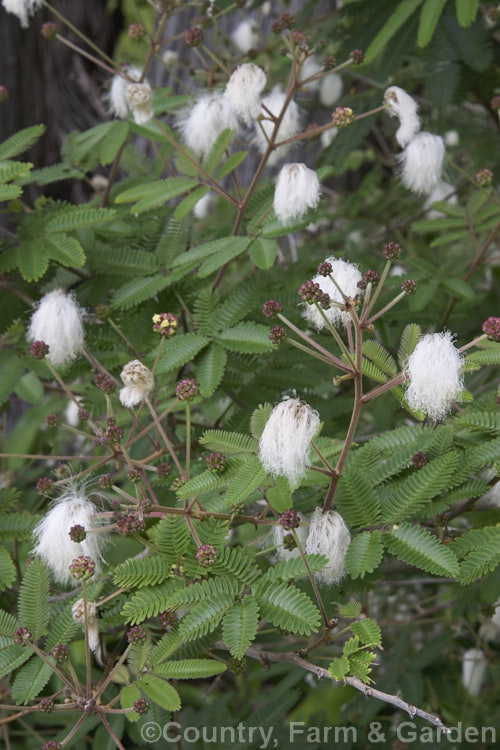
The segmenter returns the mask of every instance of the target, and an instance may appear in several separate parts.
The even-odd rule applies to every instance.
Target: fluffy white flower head
[[[198,200],[193,209],[193,213],[196,219],[201,220],[206,218],[209,214],[211,210],[213,203],[213,196],[210,192],[205,195],[199,200]]]
[[[345,558],[351,539],[349,531],[341,515],[335,511],[329,511],[322,513],[321,508],[316,508],[311,520],[305,550],[307,554],[318,554],[325,555],[328,559],[328,563],[322,570],[315,574],[316,579],[321,583],[328,585],[332,585],[341,581],[345,574]]]
[[[261,109],[261,95],[267,83],[267,78],[263,69],[252,63],[244,63],[236,68],[231,75],[225,89],[225,95],[235,115],[249,125],[253,123],[260,113]]]
[[[28,28],[28,17],[34,15],[34,14],[42,4],[42,0],[2,0],[2,3],[6,11],[17,16],[23,28]]]
[[[444,141],[441,137],[427,132],[423,131],[417,134],[408,144],[405,149],[398,157],[400,168],[401,179],[405,187],[418,194],[429,195],[442,178],[442,170],[445,153]]]
[[[259,447],[259,457],[265,471],[275,476],[283,476],[287,477],[292,487],[297,486],[298,482],[305,474],[311,447],[311,442],[319,427],[320,421],[319,414],[308,405],[302,403],[298,400],[290,398],[280,403],[273,409],[260,438]]]
[[[452,205],[456,205],[458,200],[455,190],[453,185],[444,181],[440,181],[433,189],[426,199],[424,206],[427,209],[426,214],[426,218],[431,219],[442,217],[444,214],[438,210],[431,209],[432,204],[436,202],[440,202],[444,201]]]
[[[470,694],[475,697],[479,696],[485,680],[487,665],[487,661],[485,653],[481,649],[475,648],[471,648],[466,651],[463,656],[462,667],[462,685]]]
[[[300,113],[298,105],[292,100],[288,105],[279,127],[274,141],[278,142],[286,140],[298,134],[301,128]],[[262,108],[262,113],[265,117],[269,117],[267,110],[269,110],[275,117],[279,116],[283,108],[286,97],[279,87],[275,87],[269,95],[263,98],[262,103],[267,109]],[[272,136],[275,126],[274,122],[270,119],[265,119],[255,124],[255,143],[259,151],[263,154],[266,150],[268,145],[268,139]],[[276,165],[290,150],[293,144],[286,144],[273,150],[268,160],[268,164],[272,166]]]
[[[124,75],[117,74],[113,77],[108,97],[109,107],[111,115],[120,119],[126,119],[129,112],[129,107],[127,102],[126,93],[127,87],[130,82]],[[141,71],[138,67],[128,66],[123,70],[130,80],[138,82],[141,76]]]
[[[154,117],[154,112],[152,107],[153,93],[151,86],[147,81],[140,83],[129,83],[126,88],[126,99],[129,107],[133,114],[136,124],[144,124]]]
[[[246,54],[252,49],[257,48],[259,41],[259,35],[258,30],[255,25],[247,19],[243,19],[231,34],[231,38],[234,44],[241,53]]]
[[[421,339],[408,359],[404,371],[405,377],[409,380],[406,392],[406,398],[411,408],[421,411],[429,417],[435,420],[443,419],[450,409],[453,402],[460,394],[463,388],[463,378],[462,371],[463,357],[454,345],[452,334],[448,332],[424,335]]]
[[[99,638],[99,633],[97,615],[97,608],[95,602],[87,601],[86,613],[85,617],[85,603],[83,598],[76,601],[72,608],[72,615],[74,622],[78,624],[84,629],[85,627],[85,621],[87,621],[89,648],[96,656],[97,660],[101,663],[101,652]]]
[[[291,163],[283,166],[278,177],[275,190],[273,207],[278,218],[284,226],[296,219],[300,219],[305,214],[309,208],[314,208],[319,204],[321,189],[317,174],[302,163]]]
[[[341,97],[343,92],[343,79],[338,73],[331,73],[321,79],[319,85],[319,96],[322,104],[327,107],[333,106]]]
[[[133,360],[125,365],[120,375],[125,387],[120,390],[119,397],[122,405],[128,408],[132,408],[138,404],[148,396],[154,386],[154,377],[151,371],[138,360]]]
[[[301,556],[298,547],[292,550],[289,550],[282,546],[284,537],[291,533],[285,530],[279,523],[273,527],[273,546],[279,547],[275,553],[276,561],[284,561]],[[305,525],[301,525],[295,529],[300,544],[304,549],[308,533],[308,527]],[[300,511],[298,515],[302,523],[306,520],[305,516]]]
[[[400,146],[404,148],[418,132],[421,126],[420,119],[418,115],[418,104],[413,98],[402,89],[396,86],[392,86],[386,90],[384,97],[384,102],[390,115],[398,118],[400,122],[400,126],[396,133],[396,138]]]
[[[95,506],[86,496],[83,489],[73,485],[53,503],[49,511],[34,529],[33,536],[36,543],[33,549],[33,554],[40,556],[50,569],[56,582],[66,585],[74,584],[74,579],[70,571],[69,567],[74,559],[81,556],[89,556],[95,563],[95,571],[100,572],[100,563],[103,559],[102,550],[105,541],[102,533],[91,533],[100,526],[93,518],[97,510]],[[69,536],[70,528],[76,525],[80,525],[88,532],[84,541],[79,543],[73,542]]]
[[[177,63],[179,59],[179,53],[173,50],[166,50],[162,55],[162,60],[165,65],[169,66],[173,65]]]
[[[329,295],[331,301],[339,303],[345,302],[341,292],[347,297],[353,299],[364,292],[358,288],[358,282],[362,279],[362,275],[357,265],[348,262],[334,257],[329,257],[324,260],[332,264],[331,275],[336,284],[327,276],[316,275],[311,281],[319,284],[321,290]],[[307,304],[304,309],[304,316],[318,331],[327,326],[325,320],[315,305]],[[333,325],[346,324],[350,319],[349,313],[333,306],[323,312]]]
[[[44,341],[49,347],[48,360],[55,366],[61,366],[74,360],[81,351],[84,341],[84,334],[82,320],[83,312],[72,294],[68,294],[62,289],[56,289],[42,298],[37,309],[32,316],[27,335],[28,341]]]
[[[226,96],[219,92],[215,92],[202,96],[183,118],[178,121],[184,142],[191,148],[200,160],[204,159],[212,147],[218,137],[225,129],[238,130],[238,121]]]

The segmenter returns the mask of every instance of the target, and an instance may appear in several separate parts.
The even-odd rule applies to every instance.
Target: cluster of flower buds
[[[488,168],[481,168],[476,174],[475,178],[478,184],[483,187],[488,187],[492,184],[493,178],[493,172]]]
[[[129,25],[128,34],[129,38],[134,39],[140,39],[146,35],[146,30],[145,26],[141,23],[134,23]]]
[[[113,480],[110,474],[108,472],[107,474],[101,475],[98,480],[99,486],[103,489],[107,489],[105,490],[111,489],[111,488],[113,484]]]
[[[176,317],[173,313],[168,312],[166,313],[160,313],[153,315],[153,330],[162,336],[167,337],[173,336],[177,331],[178,325],[178,321]]]
[[[325,276],[325,277],[332,273],[333,268],[331,263],[327,261],[322,261],[318,266],[317,271],[318,275]]]
[[[295,16],[289,13],[284,13],[279,19],[271,24],[271,32],[276,35],[280,34],[288,29],[293,29],[295,25],[296,21]]]
[[[36,360],[40,360],[44,358],[49,352],[49,346],[45,342],[41,341],[34,341],[30,346],[30,355]]]
[[[491,316],[483,323],[482,328],[483,332],[487,335],[488,340],[498,342],[500,342],[500,317]]]
[[[59,750],[63,747],[62,746],[59,742],[54,740],[50,740],[42,746],[41,750]]]
[[[98,373],[95,377],[94,382],[95,386],[101,390],[108,395],[112,393],[116,390],[116,385],[114,381],[110,376],[103,373]]]
[[[269,319],[274,319],[278,314],[282,312],[282,307],[280,303],[274,300],[267,300],[263,305],[262,312],[265,317]]]
[[[94,446],[118,444],[124,435],[124,430],[115,424],[109,424],[104,432],[101,427],[99,434],[94,437],[92,442]]]
[[[13,637],[14,643],[18,645],[25,646],[31,637],[31,633],[28,628],[24,627],[20,627],[14,632]]]
[[[191,27],[184,32],[184,41],[187,46],[191,47],[195,47],[200,45],[203,39],[203,34],[202,30],[198,27]]]
[[[226,458],[222,453],[218,452],[212,452],[206,459],[207,469],[214,472],[219,473],[225,472],[226,464]]]
[[[411,295],[415,293],[417,288],[417,285],[415,281],[411,279],[405,279],[401,284],[401,290],[407,294],[407,295]]]
[[[150,704],[147,700],[143,698],[139,698],[134,702],[133,707],[134,711],[141,716],[142,716],[148,713]]]
[[[79,408],[77,414],[78,420],[81,421],[85,421],[89,419],[89,412],[84,408]]]
[[[53,657],[57,664],[61,664],[66,661],[69,657],[70,651],[69,647],[65,644],[59,643],[54,646],[51,653]]]
[[[93,559],[83,554],[82,556],[75,558],[69,567],[72,576],[77,580],[85,581],[92,577],[95,571],[95,563]]]
[[[422,451],[418,451],[412,456],[411,461],[414,467],[421,468],[425,466],[428,462],[428,456]]]
[[[116,528],[119,534],[123,536],[128,536],[140,533],[144,531],[146,526],[144,520],[138,517],[132,510],[124,513],[118,512],[115,513],[116,522]]]
[[[196,556],[197,563],[203,567],[209,567],[213,565],[216,561],[218,557],[218,553],[217,548],[210,544],[206,544],[200,546],[197,551]]]
[[[56,414],[52,413],[45,417],[45,425],[49,428],[51,429],[57,427],[60,421],[60,417]]]
[[[284,343],[288,337],[288,333],[286,329],[282,326],[274,326],[271,330],[269,334],[269,338],[273,343],[278,345]]]
[[[70,528],[68,534],[71,540],[76,543],[80,543],[86,540],[87,534],[85,528],[80,524],[76,524]]]
[[[318,283],[314,283],[312,280],[308,280],[301,285],[298,291],[299,296],[301,297],[302,301],[310,305],[316,302],[320,302],[323,292],[322,292]]]
[[[391,241],[385,244],[382,252],[386,260],[393,261],[399,259],[403,253],[403,249],[401,248],[399,244]]]
[[[172,466],[167,462],[162,462],[156,466],[156,473],[159,477],[163,479],[168,477],[171,473],[172,469]]]
[[[36,489],[39,493],[47,496],[51,496],[53,494],[53,490],[54,480],[48,477],[42,477],[38,479],[36,485]]]
[[[142,473],[144,472],[137,468],[132,468],[128,473],[128,479],[130,482],[135,484],[140,482],[143,478],[144,474]]]
[[[144,627],[140,625],[136,625],[128,630],[127,635],[127,639],[129,644],[137,644],[141,645],[145,643],[147,636],[147,632]]]
[[[166,629],[173,627],[177,621],[177,617],[174,611],[170,610],[164,610],[163,612],[159,613],[158,618],[163,628]]]
[[[332,114],[332,121],[335,127],[342,129],[350,126],[355,120],[355,116],[353,111],[350,107],[340,106],[335,109]]]
[[[300,526],[300,519],[297,511],[291,509],[286,511],[280,516],[279,523],[284,530],[290,531]]]
[[[177,384],[176,389],[176,395],[179,400],[188,400],[194,398],[198,395],[199,391],[199,383],[194,379],[187,378],[182,380]]]
[[[362,274],[362,278],[357,284],[358,289],[366,289],[369,282],[372,286],[376,286],[380,280],[380,276],[376,270],[369,269]]]
[[[38,705],[38,710],[44,713],[52,713],[54,710],[54,702],[52,698],[49,697],[41,699]]]

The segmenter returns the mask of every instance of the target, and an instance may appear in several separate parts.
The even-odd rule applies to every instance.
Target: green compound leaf
[[[362,643],[368,646],[374,646],[372,645],[381,646],[381,632],[380,628],[376,622],[369,618],[365,618],[365,619],[352,623],[351,628],[352,632],[357,635]]]
[[[162,679],[152,674],[144,674],[137,683],[141,690],[156,704],[168,711],[176,711],[180,709],[181,705],[180,697],[175,689],[168,683]]]
[[[364,577],[366,573],[371,573],[376,569],[382,560],[383,552],[383,548],[382,539],[380,531],[376,530],[373,532],[366,531],[354,537],[347,551],[345,563],[346,565],[346,572],[354,579]]]
[[[243,353],[255,354],[264,353],[272,351],[275,347],[269,338],[269,327],[249,321],[245,321],[225,330],[218,334],[218,339],[223,346],[232,351]]]
[[[35,125],[22,130],[12,136],[0,144],[0,161],[7,160],[24,152],[30,148],[44,133],[46,129],[45,125]]]
[[[226,614],[223,621],[223,638],[231,653],[234,658],[239,659],[243,658],[245,652],[256,636],[259,619],[259,610],[257,602],[254,596],[246,595],[242,602],[234,605]]]
[[[226,665],[222,662],[211,659],[185,659],[179,660],[168,661],[154,667],[154,673],[159,676],[165,679],[200,679],[212,677],[222,673],[227,669]]]
[[[167,341],[165,346],[157,368],[157,373],[163,373],[172,372],[193,359],[203,349],[210,343],[207,337],[194,333],[187,333],[183,335],[177,335]]]
[[[200,385],[200,393],[206,398],[210,397],[216,390],[220,383],[223,377],[227,362],[227,353],[223,348],[213,342],[198,356],[195,362],[195,371],[196,377]]]
[[[39,559],[35,559],[28,567],[23,577],[19,596],[18,615],[21,625],[30,631],[33,641],[37,641],[46,631],[49,618],[49,608],[50,576],[48,567]]]
[[[284,583],[278,584],[273,581],[262,580],[254,590],[258,602],[262,617],[272,622],[275,626],[294,633],[307,636],[319,629],[321,618],[318,608],[314,605],[309,596],[292,585],[288,585]]]
[[[440,543],[437,538],[428,531],[408,523],[404,523],[383,535],[387,550],[407,564],[415,566],[434,575],[443,576],[457,577],[459,573],[459,565],[455,554],[450,548]]]

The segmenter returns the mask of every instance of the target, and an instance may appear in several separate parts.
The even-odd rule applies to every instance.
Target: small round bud
[[[54,711],[54,702],[51,698],[47,697],[41,699],[38,705],[38,710],[44,713],[50,713]]]
[[[185,481],[182,477],[178,476],[172,483],[170,487],[173,492],[177,492],[185,483]]]
[[[110,474],[109,473],[107,474],[101,475],[98,480],[99,486],[103,489],[111,489],[111,488],[113,484],[113,480]]]
[[[9,91],[7,87],[3,85],[0,85],[0,103],[2,103],[6,102],[9,98]]]
[[[124,435],[123,429],[115,425],[112,425],[107,429],[102,438],[102,443],[107,444],[115,444],[120,442]]]
[[[103,373],[98,373],[94,380],[94,384],[101,390],[108,395],[112,393],[116,390],[116,385],[111,377]]]
[[[321,38],[316,44],[316,49],[317,51],[321,51],[327,44],[327,40],[323,38]]]
[[[488,168],[481,168],[476,174],[475,178],[478,184],[483,187],[487,187],[492,184],[493,176],[493,172]]]
[[[83,712],[88,715],[92,715],[94,713],[97,703],[95,699],[93,698],[89,698],[84,704],[83,708]]]
[[[213,565],[216,561],[218,557],[218,552],[214,545],[206,544],[199,547],[196,554],[196,559],[198,564],[204,567],[209,567]]]
[[[43,495],[50,496],[53,494],[53,488],[54,480],[48,477],[42,477],[37,480],[36,486],[36,491]]]
[[[95,310],[96,316],[101,320],[105,320],[111,316],[111,310],[110,306],[104,303],[96,305]]]
[[[145,36],[146,30],[142,23],[134,23],[129,25],[128,32],[128,36],[132,39],[139,39]]]
[[[207,470],[213,471],[217,473],[221,473],[225,470],[226,466],[226,458],[222,453],[218,452],[212,452],[206,459]]]
[[[179,400],[187,400],[193,398],[197,396],[199,392],[199,383],[194,379],[186,378],[181,381],[177,384],[176,391],[176,395]]]
[[[289,13],[285,13],[276,21],[271,24],[271,32],[276,35],[280,34],[287,29],[292,29],[295,25],[295,16]]]
[[[490,316],[482,325],[482,330],[487,336],[488,340],[496,342],[500,342],[500,317]]]
[[[116,419],[114,416],[110,416],[106,418],[106,424],[108,427],[117,425],[116,424]]]
[[[319,263],[317,270],[318,275],[325,276],[325,277],[332,273],[332,268],[333,268],[331,263],[327,261],[326,261]]]
[[[297,545],[294,537],[292,534],[288,534],[283,537],[283,543],[282,541],[283,546],[287,551],[291,551],[295,549],[296,549]]]
[[[361,64],[363,61],[365,56],[363,51],[359,49],[353,49],[349,54],[349,58],[353,60],[354,64]]]
[[[238,502],[232,503],[230,506],[230,510],[233,515],[235,515],[242,514],[245,509],[245,505],[243,502],[239,501]]]
[[[332,55],[327,55],[323,60],[322,64],[324,69],[327,70],[331,70],[336,67],[337,63],[336,58]]]
[[[72,541],[76,543],[81,543],[86,539],[87,535],[85,528],[81,524],[76,524],[70,528],[69,532],[69,536]]]
[[[247,661],[245,658],[241,659],[232,658],[229,660],[228,667],[229,671],[236,675],[241,675],[246,671],[247,665]]]
[[[184,33],[184,40],[186,45],[190,47],[195,47],[202,43],[203,38],[203,34],[200,28],[196,27],[188,28]]]
[[[69,647],[65,644],[56,644],[53,648],[51,653],[56,663],[61,664],[66,661],[69,657],[70,651]]]
[[[57,36],[58,32],[58,27],[56,23],[51,22],[47,22],[41,25],[41,33],[44,38],[49,40],[53,39]]]
[[[156,471],[157,475],[161,478],[166,478],[170,475],[172,470],[172,466],[168,463],[166,462],[162,462],[156,467]]]
[[[60,417],[57,415],[52,413],[52,414],[47,415],[45,419],[45,425],[49,428],[51,429],[57,427],[60,421]]]
[[[269,335],[269,339],[275,344],[279,345],[285,342],[288,336],[287,330],[283,327],[278,325],[272,328]]]
[[[128,536],[140,533],[145,530],[146,526],[145,522],[133,513],[126,513],[119,516],[116,522],[116,528],[119,534],[123,536]]]
[[[85,581],[92,577],[95,571],[95,563],[93,559],[88,556],[81,556],[74,559],[69,567],[71,573],[76,580]]]
[[[18,645],[25,646],[31,637],[31,633],[28,628],[24,627],[20,627],[13,633],[13,638],[14,642]]]
[[[425,466],[428,462],[428,458],[426,454],[422,451],[418,451],[412,456],[411,460],[413,465],[417,468],[421,468]]]
[[[43,359],[49,352],[49,346],[45,342],[41,341],[34,341],[30,346],[30,354],[34,359],[39,360]]]
[[[41,750],[60,750],[63,746],[58,742],[54,740],[51,740],[42,746]]]
[[[403,291],[408,295],[414,294],[417,288],[417,285],[415,281],[410,279],[406,279],[408,280],[404,280],[401,284],[401,290]]]
[[[298,291],[298,293],[304,303],[312,304],[320,300],[323,293],[320,288],[319,284],[315,283],[312,280],[308,280],[301,285]]]
[[[386,259],[391,261],[399,259],[403,253],[403,250],[398,243],[393,242],[389,242],[384,245],[383,254]]]
[[[140,469],[136,468],[132,468],[128,473],[128,478],[130,482],[134,483],[138,483],[142,480],[143,476],[143,472]]]
[[[86,409],[82,408],[80,408],[79,407],[77,416],[79,421],[85,421],[89,419],[89,413]]]
[[[174,611],[170,610],[164,610],[163,612],[159,613],[158,618],[163,628],[167,629],[175,625],[177,621],[177,617]]]
[[[262,310],[264,316],[269,319],[274,319],[277,315],[277,314],[282,312],[282,307],[280,303],[274,300],[269,300],[264,303]]]
[[[173,336],[177,332],[178,326],[178,321],[175,315],[170,312],[165,313],[161,313],[153,315],[153,330],[157,332],[162,336],[167,337]]]
[[[331,302],[329,294],[325,292],[321,294],[319,301],[320,307],[326,310],[330,309],[331,303]]]
[[[148,701],[143,698],[139,698],[134,702],[133,707],[134,711],[141,716],[147,714],[150,705]]]
[[[380,277],[378,273],[374,270],[370,269],[363,273],[362,278],[357,284],[357,287],[361,289],[365,289],[370,282],[374,287],[379,283]]]
[[[147,636],[147,632],[144,627],[137,625],[130,629],[127,633],[127,639],[129,644],[137,644],[141,645],[145,643]]]
[[[279,523],[283,529],[289,531],[296,528],[300,527],[300,519],[296,510],[291,509],[286,511],[280,516]]]
[[[352,109],[348,107],[341,106],[336,108],[332,114],[332,121],[335,126],[340,129],[346,128],[350,126],[354,121],[355,117],[354,113]]]

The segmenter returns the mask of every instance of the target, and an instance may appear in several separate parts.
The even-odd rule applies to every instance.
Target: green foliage
[[[168,711],[176,711],[180,709],[181,703],[178,693],[171,685],[153,674],[146,674],[141,676],[139,683],[140,688],[143,693],[155,703]]]
[[[276,626],[293,633],[308,635],[318,630],[320,625],[320,612],[307,595],[294,586],[272,581],[263,580],[255,589],[255,596],[263,618],[267,619]]]
[[[173,578],[155,587],[145,587],[136,592],[125,604],[122,613],[126,621],[132,625],[139,623],[147,618],[155,616],[160,612],[168,608],[169,601],[173,593],[182,587],[182,580]]]
[[[46,565],[39,559],[35,559],[28,567],[23,577],[20,590],[18,608],[18,615],[21,625],[29,630],[34,643],[46,632],[49,616],[50,573]]]
[[[259,608],[255,597],[251,596],[245,596],[241,602],[234,605],[226,614],[223,621],[223,638],[231,653],[234,658],[239,659],[243,658],[245,652],[256,636],[259,619]]]
[[[257,450],[257,443],[255,439],[247,435],[227,432],[222,430],[207,430],[200,439],[200,444],[209,450],[222,452],[228,454],[252,453]]]
[[[116,196],[115,202],[119,204],[124,203],[134,203],[131,209],[131,213],[139,214],[157,207],[197,186],[198,184],[197,180],[181,177],[144,183],[126,190]]]
[[[4,590],[12,585],[16,578],[16,570],[9,552],[4,548],[0,548],[0,590]]]
[[[9,159],[25,152],[43,135],[46,129],[44,125],[35,125],[21,130],[3,142],[0,146],[0,161]]]
[[[388,550],[402,561],[426,571],[435,575],[457,577],[459,572],[457,559],[452,549],[442,544],[428,531],[420,527],[404,523],[384,534],[384,541]]]
[[[139,588],[145,586],[150,586],[161,583],[167,579],[172,573],[171,566],[165,558],[151,555],[142,559],[131,559],[127,560],[120,565],[116,567],[113,578],[114,583],[119,587],[132,588]]]
[[[18,704],[25,704],[37,697],[46,685],[52,674],[52,670],[49,664],[38,657],[34,656],[30,661],[21,668],[17,674],[12,689],[12,695]]]
[[[172,660],[155,666],[153,673],[165,679],[201,679],[211,677],[220,674],[226,670],[226,665],[218,661],[211,659],[188,659],[184,660]]]
[[[345,564],[346,564],[346,572],[353,578],[363,578],[366,574],[374,571],[379,565],[382,559],[383,553],[383,548],[382,539],[380,531],[376,530],[372,532],[365,531],[355,537],[352,541],[347,552]]]

